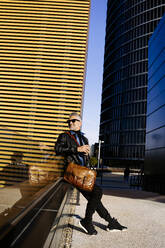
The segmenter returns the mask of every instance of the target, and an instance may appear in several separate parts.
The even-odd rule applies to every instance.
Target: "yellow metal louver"
[[[82,107],[87,46],[90,0],[58,0],[42,1],[28,0],[24,1],[20,0],[5,0],[0,2],[0,102],[0,126],[1,130],[0,135],[0,161],[1,173],[11,162],[11,158],[15,152],[23,152],[23,162],[29,165],[33,165],[41,160],[42,155],[39,146],[39,142],[44,142],[48,145],[50,149],[49,153],[53,152],[54,143],[61,132],[68,129],[66,121],[70,113],[75,111],[81,113]],[[1,181],[6,182],[7,178],[3,177]],[[16,176],[16,182],[20,178]],[[47,163],[46,167],[49,167]]]

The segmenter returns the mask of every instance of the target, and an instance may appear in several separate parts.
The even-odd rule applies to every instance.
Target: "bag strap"
[[[74,134],[73,136],[70,132],[66,132],[66,134],[67,134],[75,141],[78,146],[80,146],[80,144],[79,144],[74,136]],[[90,159],[89,153],[86,157],[88,158],[89,161]]]
[[[75,137],[74,138],[74,134],[73,136],[70,132],[66,132],[66,134],[67,134],[75,141],[78,146],[80,146]]]

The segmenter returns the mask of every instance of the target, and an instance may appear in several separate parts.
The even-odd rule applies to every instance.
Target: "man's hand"
[[[77,150],[79,152],[85,153],[85,155],[88,155],[90,151],[90,146],[88,145],[85,145],[78,147]]]

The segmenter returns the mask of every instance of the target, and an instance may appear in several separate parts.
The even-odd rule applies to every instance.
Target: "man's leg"
[[[89,233],[87,234],[97,234],[97,232],[94,228],[93,224],[92,223],[92,217],[101,199],[102,195],[102,189],[96,185],[94,185],[94,189],[90,192],[85,191],[81,190],[79,190],[82,194],[87,200],[88,202],[86,208],[85,217],[84,219],[80,221],[80,224],[83,228],[85,230]]]
[[[99,214],[100,217],[104,219],[109,223],[112,218],[107,210],[104,206],[101,201],[102,195],[103,195],[102,190],[98,185],[95,185],[93,191],[89,193],[90,192],[84,192],[84,195],[82,191],[82,193],[84,196],[88,201],[87,207],[86,210],[86,218],[91,219],[95,211]]]
[[[102,196],[102,190],[99,186],[95,185],[94,186],[94,190],[93,188],[92,192],[85,192],[83,191],[81,192],[83,195],[88,201],[86,209],[85,218],[89,220],[92,220],[92,217],[94,213],[98,207],[98,206],[100,203]]]
[[[105,221],[109,222],[113,219],[112,218],[108,211],[104,206],[101,201],[98,203],[98,205],[96,211],[100,217],[104,219]]]
[[[128,228],[120,224],[117,220],[117,219],[111,217],[111,216],[107,210],[104,206],[101,201],[101,198],[100,201],[97,206],[96,212],[98,213],[100,217],[104,219],[104,220],[108,222],[107,231],[121,231],[125,229],[126,229]]]
[[[101,218],[108,222],[107,230],[114,231],[126,229],[126,227],[121,225],[115,218],[112,218],[108,211],[104,206],[101,201],[102,195],[102,189],[97,185],[95,185],[93,191],[91,192],[87,192],[81,191],[81,192],[83,195],[88,201],[84,220],[85,220],[88,222],[92,223],[92,217],[95,211],[98,213]]]

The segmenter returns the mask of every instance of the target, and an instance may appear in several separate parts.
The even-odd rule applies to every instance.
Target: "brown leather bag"
[[[96,178],[96,171],[80,165],[72,163],[69,163],[66,170],[64,174],[64,180],[65,180],[70,183],[74,186],[80,189],[87,191],[92,191],[93,189]]]

